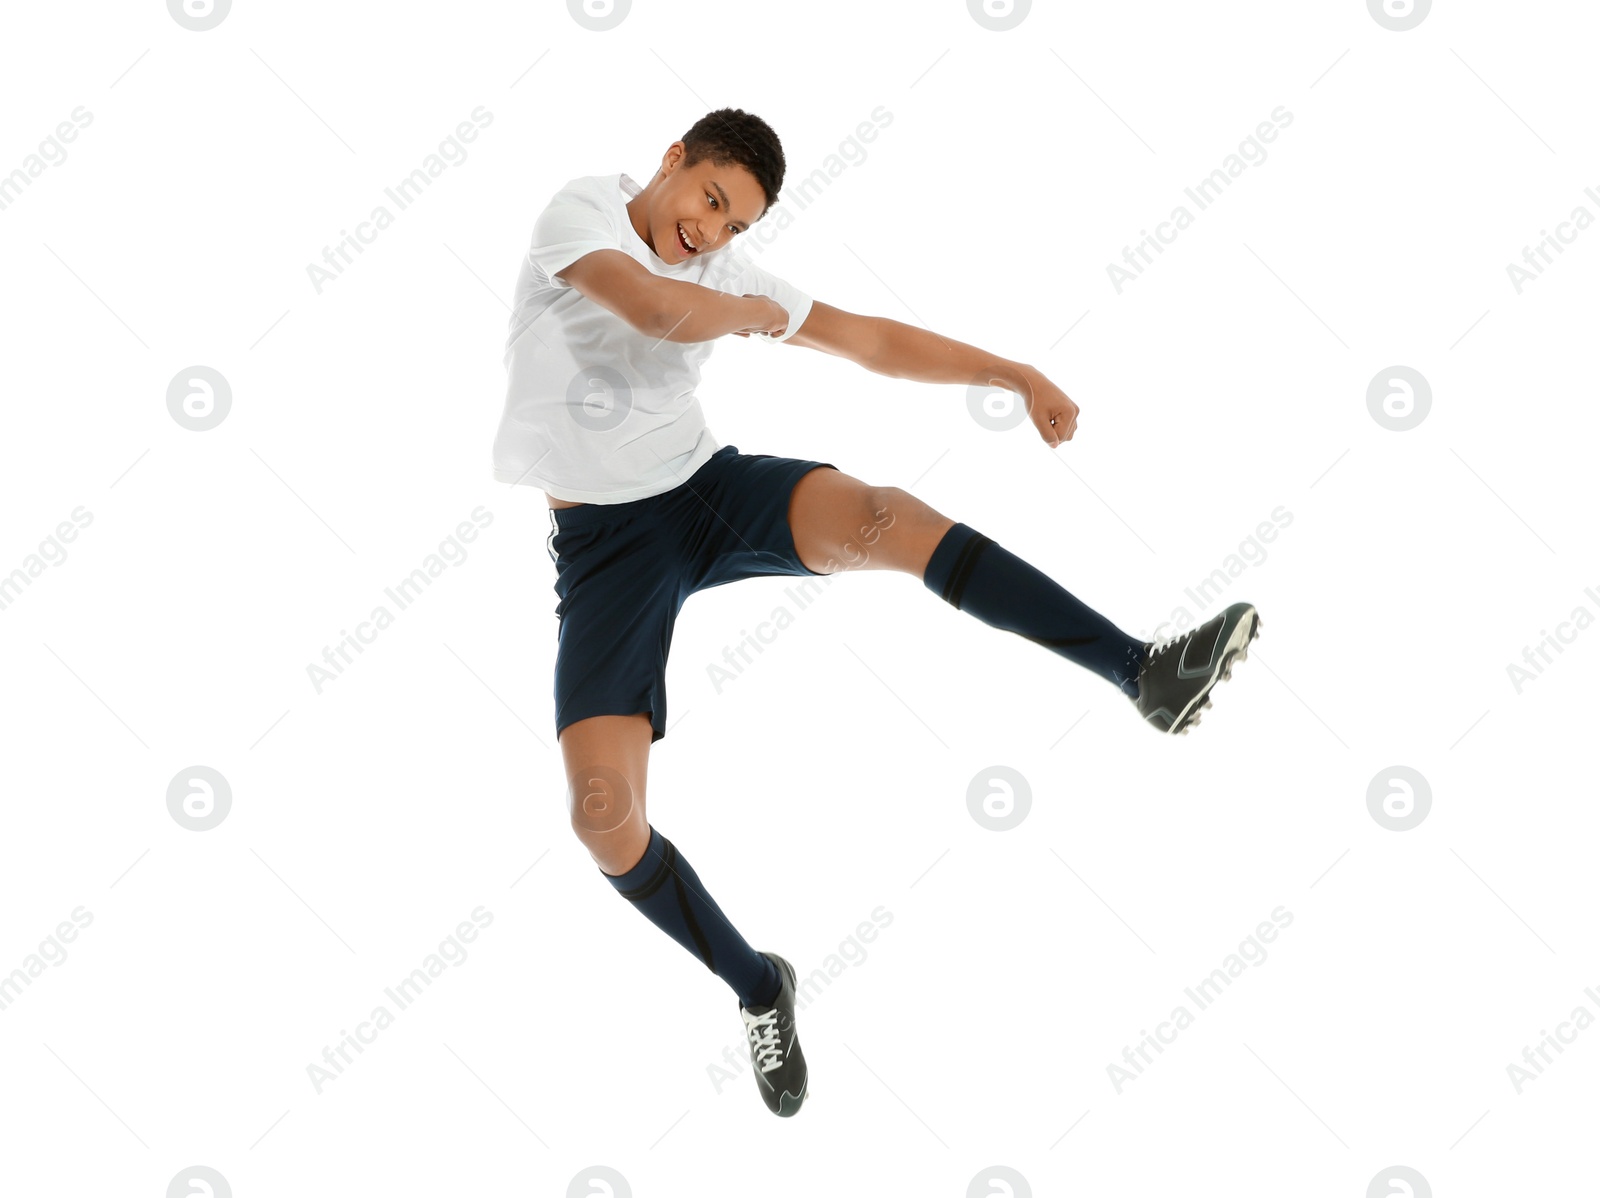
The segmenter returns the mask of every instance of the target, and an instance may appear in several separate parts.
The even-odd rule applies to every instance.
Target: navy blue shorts
[[[552,533],[546,547],[556,566],[558,645],[554,682],[556,730],[593,715],[650,713],[653,743],[664,736],[667,717],[665,671],[675,620],[686,598],[696,591],[762,575],[820,576],[800,562],[788,523],[788,503],[795,484],[809,470],[834,463],[738,452],[737,446],[724,445],[681,485],[657,495],[620,503],[551,508]]]

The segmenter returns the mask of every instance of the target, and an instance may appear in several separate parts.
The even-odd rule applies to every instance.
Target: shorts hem
[[[596,705],[596,709],[577,708],[576,714],[565,714],[556,716],[556,736],[559,744],[560,733],[567,727],[584,719],[602,715],[628,716],[642,714],[648,715],[652,729],[651,745],[665,736],[665,726],[657,722],[658,716],[655,703],[647,696],[631,703],[616,703],[602,702]]]

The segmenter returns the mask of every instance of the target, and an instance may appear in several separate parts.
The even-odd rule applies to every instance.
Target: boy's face
[[[732,241],[765,213],[765,193],[751,172],[736,164],[718,166],[706,159],[692,167],[684,166],[685,148],[681,141],[673,143],[663,158],[662,171],[628,206],[634,228],[661,260],[672,265],[712,252]],[[680,237],[685,235],[694,250],[687,249]]]

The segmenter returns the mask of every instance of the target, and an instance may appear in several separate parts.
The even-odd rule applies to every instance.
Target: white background
[[[80,506],[93,521],[0,612],[8,780],[0,865],[0,973],[23,967],[77,907],[93,921],[0,1012],[5,1191],[160,1196],[195,1163],[220,1171],[236,1194],[603,1193],[591,1165],[618,1171],[617,1194],[1001,1194],[1001,1164],[1027,1180],[1011,1192],[1363,1195],[1403,1163],[1443,1194],[1569,1193],[1591,1171],[1600,1031],[1583,1032],[1518,1092],[1506,1067],[1594,998],[1592,696],[1600,575],[1592,531],[1596,231],[1583,231],[1520,295],[1506,269],[1599,186],[1590,5],[1441,3],[1413,30],[1389,31],[1359,2],[1036,6],[1013,30],[988,30],[962,4],[636,5],[615,29],[587,30],[560,3],[409,6],[273,2],[192,33],[156,3],[11,6],[0,56],[0,173],[18,169],[79,105],[93,121],[0,212],[7,405],[0,455],[0,574],[20,568]],[[849,959],[800,1019],[813,1096],[794,1120],[772,1118],[745,1067],[719,1090],[707,1070],[742,1033],[732,992],[610,890],[570,830],[550,696],[556,625],[543,495],[490,481],[509,299],[535,215],[567,179],[622,170],[644,182],[695,119],[724,104],[761,114],[782,136],[790,179],[842,167],[755,260],[828,304],[924,326],[1044,370],[1083,407],[1077,438],[1052,452],[1027,425],[994,433],[972,418],[964,388],[894,381],[804,349],[730,338],[706,371],[701,398],[718,439],[746,451],[825,459],[869,483],[901,486],[1015,551],[1132,633],[1246,598],[1263,612],[1263,636],[1192,737],[1159,739],[1103,679],[945,605],[908,574],[839,576],[719,695],[705,667],[780,606],[793,579],[758,579],[694,596],[678,621],[669,675],[671,733],[652,753],[647,810],[750,941],[812,971]],[[468,952],[319,1094],[307,1070],[479,906],[492,917]],[[306,270],[481,105],[494,118],[457,162],[319,294]],[[482,505],[493,523],[321,694],[306,668]],[[1280,106],[1293,116],[1268,150],[1119,294],[1106,270]],[[1279,906],[1293,923],[1120,1094],[1107,1070]],[[227,378],[233,405],[220,426],[194,433],[168,415],[167,385],[197,363]],[[1419,426],[1391,432],[1368,411],[1368,383],[1398,363],[1428,379],[1433,405]],[[168,815],[167,785],[197,764],[231,784],[228,818],[198,833]],[[1431,785],[1428,818],[1398,833],[1368,814],[1368,787],[1402,764]],[[985,828],[966,801],[997,764],[1022,772],[1032,807],[1012,831]],[[1208,607],[1186,596],[1281,506],[1293,520]],[[1506,668],[1581,606],[1591,614],[1520,694]],[[848,142],[879,105],[893,118],[871,144]],[[893,918],[871,943],[850,940],[878,907]]]

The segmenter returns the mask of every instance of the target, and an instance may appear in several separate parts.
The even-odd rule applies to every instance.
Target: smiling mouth
[[[682,252],[687,255],[691,255],[698,252],[697,248],[690,245],[687,240],[681,224],[676,225],[676,232]]]

